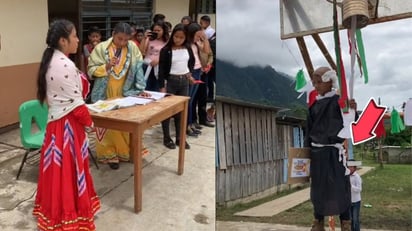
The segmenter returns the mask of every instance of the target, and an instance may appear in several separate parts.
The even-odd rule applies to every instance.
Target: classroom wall
[[[170,0],[166,1],[162,0],[155,0],[153,4],[153,15],[159,13],[164,14],[166,17],[166,21],[168,21],[174,26],[179,23],[182,17],[188,15],[189,10],[189,6],[190,0]]]
[[[18,108],[21,103],[29,99],[35,98],[35,85],[37,72],[39,64],[45,46],[45,38],[48,27],[48,17],[47,0],[1,0],[0,15],[0,42],[1,46],[0,51],[0,106],[0,128],[13,124],[18,123]]]

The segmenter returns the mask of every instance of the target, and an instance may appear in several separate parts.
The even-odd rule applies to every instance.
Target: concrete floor
[[[151,153],[144,158],[143,179],[143,203],[142,212],[134,214],[133,167],[132,163],[121,163],[119,170],[112,170],[106,165],[100,164],[98,169],[91,163],[91,170],[96,190],[101,200],[101,209],[97,214],[95,222],[98,231],[127,230],[215,230],[215,128],[202,128],[202,135],[197,138],[187,137],[192,149],[186,151],[184,174],[180,176],[177,175],[177,169],[178,151],[168,149],[162,145],[162,134],[160,125],[145,132],[144,143]],[[37,164],[25,166],[19,180],[14,180],[24,152],[21,146],[19,136],[19,129],[14,130],[0,135],[0,230],[6,231],[23,230],[36,230],[36,221],[31,214],[36,190],[38,171]]]
[[[312,228],[308,227],[304,227],[291,225],[273,224],[262,223],[246,222],[230,222],[217,221],[216,224],[216,230],[221,231],[308,231]],[[365,231],[392,231],[390,230],[383,230],[367,229],[363,229],[363,228],[360,230]],[[335,229],[335,231],[339,231],[341,230],[337,225]],[[328,230],[326,226],[324,230]]]

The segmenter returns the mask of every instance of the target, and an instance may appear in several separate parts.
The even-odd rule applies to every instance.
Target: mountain
[[[258,66],[238,67],[228,62],[217,59],[216,62],[216,95],[262,105],[295,109],[297,107],[301,109],[306,109],[305,97],[303,95],[300,99],[296,99],[300,93],[297,93],[294,89],[295,85],[292,78],[287,76],[283,73],[278,73],[276,70],[269,66],[263,67]]]

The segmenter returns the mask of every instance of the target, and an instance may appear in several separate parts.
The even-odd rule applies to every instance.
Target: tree
[[[386,129],[386,136],[383,142],[384,145],[397,146],[406,147],[411,145],[412,128],[410,129],[406,129],[396,134],[391,134],[390,132],[390,128],[388,129]]]

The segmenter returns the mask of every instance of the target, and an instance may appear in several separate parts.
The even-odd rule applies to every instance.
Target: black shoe
[[[165,146],[170,149],[175,149],[176,147],[176,146],[172,139],[170,138],[166,139],[165,138],[163,143],[164,145]]]
[[[109,167],[114,170],[119,169],[119,163],[108,163]]]
[[[200,124],[196,123],[193,123],[194,128],[198,129],[199,130],[203,128]]]
[[[193,126],[192,128],[191,126],[191,129],[195,134],[200,135],[202,132],[201,131],[197,129]]]
[[[190,149],[190,145],[185,141],[185,149]],[[176,145],[179,146],[179,140],[176,140]]]
[[[200,124],[208,127],[215,127],[215,125],[213,123],[206,121],[202,122],[200,122]]]
[[[192,129],[188,128],[186,133],[188,136],[195,137],[197,138],[198,136],[199,135],[195,133]]]

